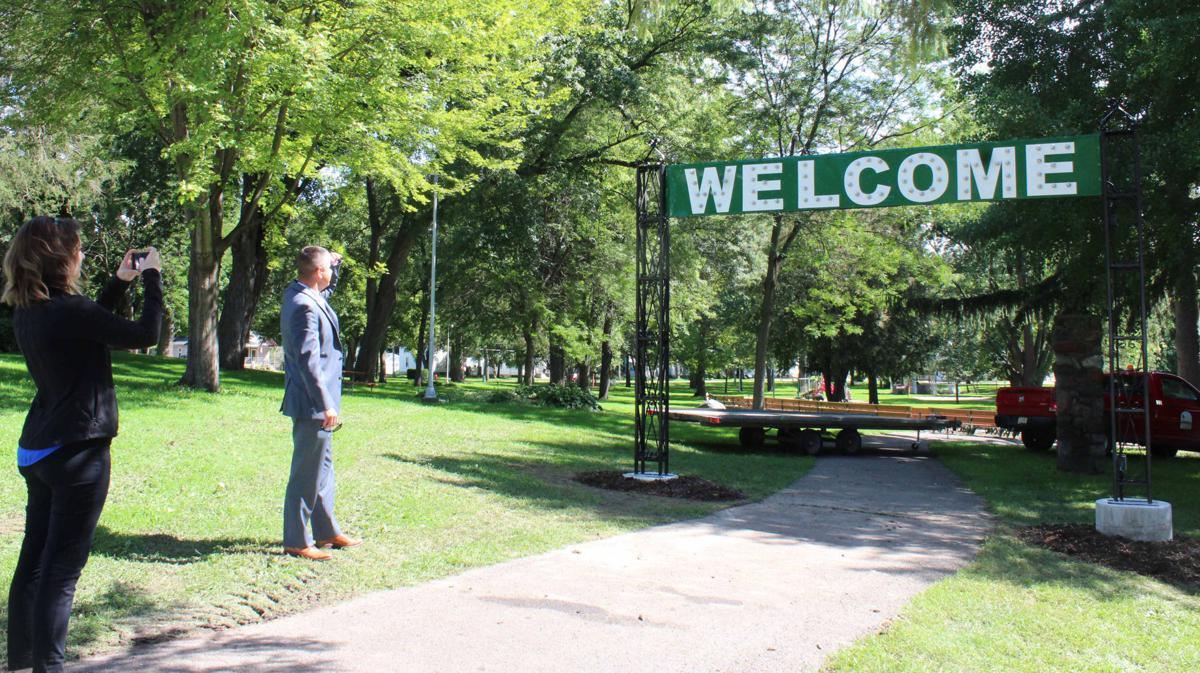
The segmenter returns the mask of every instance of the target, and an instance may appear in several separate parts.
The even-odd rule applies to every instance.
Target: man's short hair
[[[296,260],[297,269],[300,276],[307,276],[312,274],[317,268],[328,265],[330,254],[328,250],[320,246],[306,246],[298,254]]]

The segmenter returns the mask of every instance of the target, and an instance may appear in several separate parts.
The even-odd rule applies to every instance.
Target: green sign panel
[[[1100,195],[1099,135],[885,150],[828,155],[813,155],[741,161],[667,165],[668,214],[673,217],[809,210],[883,207],[1030,198],[1092,196]]]

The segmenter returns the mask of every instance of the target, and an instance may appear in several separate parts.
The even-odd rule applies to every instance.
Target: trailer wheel
[[[819,431],[811,429],[807,429],[800,432],[798,443],[800,450],[809,455],[817,455],[822,447],[822,438]]]
[[[1177,455],[1178,449],[1175,447],[1152,446],[1151,451],[1153,456],[1159,458],[1173,458]]]
[[[765,438],[765,429],[756,427],[742,427],[739,431],[739,440],[742,447],[749,449],[758,449],[763,446]]]
[[[1055,433],[1045,430],[1036,431],[1027,429],[1021,432],[1021,436],[1022,442],[1026,448],[1035,451],[1044,451],[1051,448],[1056,438]]]
[[[856,429],[844,429],[836,435],[836,446],[839,451],[848,454],[855,454],[862,448],[862,436]]]

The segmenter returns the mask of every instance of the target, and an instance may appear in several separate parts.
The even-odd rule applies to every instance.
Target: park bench
[[[342,373],[343,381],[343,385],[347,387],[362,386],[373,388],[378,386],[378,383],[371,381],[366,381],[360,380],[366,377],[366,373],[358,371],[344,369]]]

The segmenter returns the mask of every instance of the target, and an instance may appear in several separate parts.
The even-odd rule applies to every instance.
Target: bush
[[[520,401],[521,397],[516,392],[509,390],[496,390],[491,392],[485,397],[485,401],[491,403],[512,403]]]
[[[15,353],[19,352],[14,333],[12,323],[12,309],[6,305],[0,305],[0,352],[11,353]]]
[[[573,384],[562,385],[552,384],[542,384],[544,385],[523,386],[517,389],[516,394],[520,397],[544,406],[551,406],[570,409],[578,409],[599,410],[600,406],[597,399],[589,392]]]

